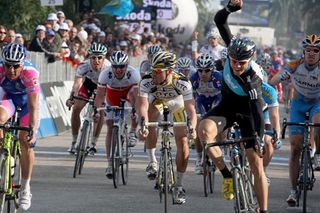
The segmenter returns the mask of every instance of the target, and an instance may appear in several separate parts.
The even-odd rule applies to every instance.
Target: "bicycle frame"
[[[297,200],[297,206],[299,206],[299,203],[302,192],[303,192],[303,212],[306,212],[307,200],[307,192],[308,190],[312,190],[315,180],[313,167],[310,153],[311,153],[310,141],[310,137],[311,127],[320,127],[320,123],[315,123],[309,122],[309,112],[307,112],[306,115],[306,121],[304,122],[287,122],[285,118],[283,122],[282,137],[284,140],[285,136],[286,126],[300,126],[304,127],[305,131],[304,130],[303,146],[301,152],[300,165],[299,170],[299,174],[297,178],[298,185]]]

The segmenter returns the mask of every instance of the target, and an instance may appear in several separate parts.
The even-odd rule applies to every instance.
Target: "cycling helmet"
[[[147,50],[148,54],[148,55],[152,55],[162,50],[161,49],[158,45],[152,45],[150,46],[149,46]]]
[[[232,39],[231,43],[228,48],[228,50],[229,56],[236,60],[245,60],[249,59],[254,55],[256,47],[255,43],[250,39],[245,37],[241,38],[238,38]]]
[[[152,58],[151,63],[151,67],[154,68],[174,68],[176,61],[176,55],[173,53],[168,52],[164,52],[160,51],[160,52],[155,53]]]
[[[112,53],[110,57],[110,60],[112,65],[127,65],[128,63],[128,56],[125,52],[121,51],[116,51],[112,52]]]
[[[191,66],[192,62],[190,58],[186,57],[182,57],[178,59],[177,62],[177,67],[182,68],[189,68]]]
[[[313,35],[306,36],[302,43],[303,48],[308,47],[306,46],[316,47],[320,47],[320,36],[318,36],[314,34],[311,34]]]
[[[20,44],[15,43],[11,43],[7,45],[6,45],[3,50],[2,53],[2,57],[5,63],[12,65],[24,64],[23,63],[26,56],[26,52],[24,47]]]
[[[107,47],[102,44],[98,43],[93,43],[88,50],[89,55],[106,55],[107,51]]]
[[[215,66],[214,59],[211,55],[207,54],[202,54],[204,55],[199,56],[196,61],[196,68],[199,69],[214,69]]]
[[[267,53],[262,54],[260,57],[259,56],[256,62],[258,64],[261,66],[267,66],[272,65],[271,60],[271,56]]]

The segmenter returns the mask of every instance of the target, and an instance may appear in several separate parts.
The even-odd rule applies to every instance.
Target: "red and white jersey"
[[[133,67],[129,65],[128,65],[127,69],[122,79],[117,79],[114,74],[112,70],[112,67],[108,67],[108,68],[103,70],[100,75],[99,78],[98,83],[98,87],[102,87],[106,88],[106,87],[114,89],[124,89],[132,86],[133,85],[137,85],[140,81],[141,77],[139,71],[137,70]]]
[[[90,58],[82,63],[77,67],[76,74],[77,77],[85,77],[89,79],[93,82],[97,84],[98,83],[98,79],[101,72],[107,68],[111,66],[111,64],[109,60],[105,59],[101,70],[97,71],[92,68],[90,61]]]

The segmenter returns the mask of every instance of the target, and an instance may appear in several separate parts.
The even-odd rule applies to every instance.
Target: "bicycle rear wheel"
[[[76,155],[76,159],[73,173],[73,177],[76,178],[77,172],[80,176],[82,168],[83,167],[84,159],[83,160],[86,151],[85,148],[87,136],[86,136],[88,129],[89,123],[88,121],[84,121],[83,125],[80,131],[80,133],[81,135],[77,137],[80,137],[79,143],[76,148],[77,152]]]
[[[112,134],[112,153],[111,158],[112,164],[113,180],[114,188],[116,188],[118,187],[119,179],[119,169],[120,165],[119,148],[119,128],[117,127],[113,127]]]
[[[124,131],[124,135],[121,136],[121,145],[122,153],[121,166],[122,182],[125,186],[127,184],[128,178],[129,159],[129,154],[128,141],[128,137],[126,131]]]
[[[303,213],[305,213],[307,208],[307,192],[309,189],[310,180],[309,171],[310,168],[308,167],[310,166],[309,161],[310,160],[308,156],[309,153],[308,153],[307,149],[303,149],[302,156],[303,154]]]
[[[244,212],[248,212],[248,205],[246,197],[246,193],[244,185],[244,180],[242,175],[238,169],[236,168],[235,167],[232,171],[233,179],[233,185],[235,198],[234,199],[234,204],[235,212],[238,213]]]
[[[164,203],[165,213],[169,212],[168,211],[168,194],[169,184],[168,165],[168,150],[165,148],[163,151],[163,159],[164,169],[163,173],[164,173],[163,179],[163,183],[164,199]]]

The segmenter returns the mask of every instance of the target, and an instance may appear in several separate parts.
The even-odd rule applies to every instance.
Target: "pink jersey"
[[[16,94],[14,95],[22,94],[39,93],[40,91],[39,73],[36,69],[32,63],[26,60],[24,63],[23,68],[20,75],[17,79],[11,80],[8,79],[5,74],[4,65],[3,63],[0,63],[0,87],[2,87],[5,92],[9,94]]]

